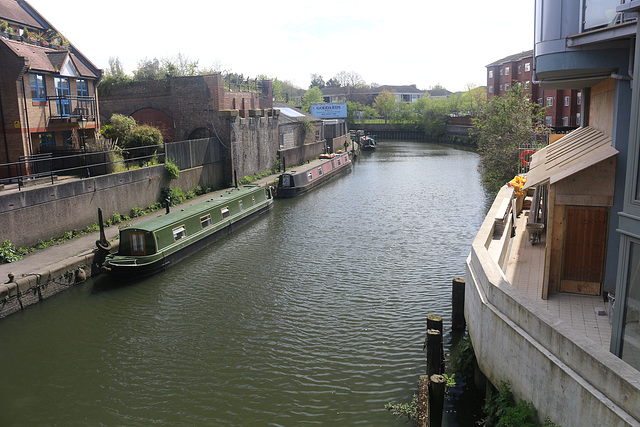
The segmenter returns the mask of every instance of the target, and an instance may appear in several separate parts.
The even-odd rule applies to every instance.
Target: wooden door
[[[603,281],[606,250],[606,243],[608,220],[608,208],[602,207],[566,206],[565,211],[563,241],[563,250],[560,286],[559,291],[592,295],[600,295]]]

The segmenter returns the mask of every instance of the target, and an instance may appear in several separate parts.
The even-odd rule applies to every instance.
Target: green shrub
[[[417,420],[418,412],[418,397],[415,393],[412,400],[408,403],[396,403],[390,402],[385,405],[385,409],[391,412],[398,417],[406,417],[410,420]]]
[[[21,259],[22,257],[19,252],[17,248],[9,240],[5,240],[0,247],[0,263],[8,263],[17,261]]]
[[[170,160],[166,160],[165,163],[165,170],[170,180],[174,180],[179,178],[179,170],[177,166],[177,165]]]
[[[137,206],[134,206],[131,210],[131,216],[132,218],[136,218],[144,215],[145,214],[144,210],[143,210]]]

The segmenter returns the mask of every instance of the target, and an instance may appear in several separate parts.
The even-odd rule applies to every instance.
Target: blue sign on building
[[[328,119],[347,118],[347,102],[341,102],[337,103],[310,104],[310,112],[312,115],[322,119]]]

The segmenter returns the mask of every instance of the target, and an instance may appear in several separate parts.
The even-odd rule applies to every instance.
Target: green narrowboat
[[[120,281],[142,278],[164,270],[238,228],[271,209],[273,204],[271,189],[255,185],[246,185],[196,203],[177,208],[166,214],[161,215],[137,225],[120,229],[118,253],[107,255],[103,264],[103,269],[112,279]]]

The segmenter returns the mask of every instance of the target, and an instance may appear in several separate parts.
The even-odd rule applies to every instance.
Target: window
[[[546,100],[546,104],[548,107],[553,106],[553,97],[547,97]]]
[[[518,65],[518,74],[521,74],[522,72],[522,66],[520,65]]]
[[[201,226],[201,228],[205,228],[211,225],[212,224],[211,215],[209,214],[200,218]]]
[[[545,125],[548,126],[552,126],[553,124],[552,116],[546,116],[545,119]]]
[[[488,78],[493,78],[493,70],[489,70],[488,73]]]
[[[564,106],[566,107],[570,105],[570,98],[569,96],[565,96],[564,99]]]
[[[82,97],[88,97],[88,87],[86,79],[78,79],[77,82],[77,96]]]
[[[186,237],[186,229],[184,225],[182,225],[172,230],[173,232],[174,241],[177,241],[185,237]]]
[[[500,72],[501,77],[503,74],[504,76],[504,71],[501,67]]]
[[[54,133],[52,132],[42,132],[44,133],[40,133],[36,134],[37,138],[38,138],[40,147],[51,146],[55,146],[55,140]]]
[[[543,104],[543,100],[542,98],[538,98],[537,102],[541,107]]]
[[[530,89],[530,81],[526,81],[525,84],[525,89]]]
[[[499,90],[502,91],[503,91],[503,87],[502,83],[499,87]]]
[[[226,207],[221,209],[221,214],[223,219],[228,217],[230,216],[230,212],[228,207]]]
[[[319,176],[322,175],[322,168],[320,167],[318,167],[318,174]]]
[[[510,67],[505,67],[505,71],[504,72],[505,76],[508,76],[510,72]]]
[[[569,118],[568,116],[564,116],[562,119],[562,126],[569,126]]]
[[[581,105],[582,92],[578,92],[577,95],[577,105]]]
[[[243,201],[241,200],[238,201],[239,207],[239,208],[242,212],[243,208]]]
[[[255,196],[252,196],[252,203],[255,204]]]
[[[526,63],[525,64],[525,72],[529,72],[530,70],[530,63],[528,62]]]
[[[488,89],[489,94],[490,93],[493,93],[493,87],[491,84]]]
[[[44,76],[40,74],[30,74],[31,94],[32,101],[46,101],[46,89],[45,85]]]
[[[312,171],[308,172],[308,179],[310,182],[313,178],[312,172],[310,172]]]
[[[70,103],[69,98],[70,94],[69,87],[69,79],[66,77],[54,77],[54,82],[56,101],[58,116],[70,116]]]
[[[504,90],[507,91],[509,90],[509,84],[505,84],[504,86]]]
[[[576,116],[576,126],[580,126],[582,125],[581,120],[581,113],[577,113]]]
[[[144,233],[140,232],[132,232],[129,236],[129,240],[131,251],[131,255],[146,255],[145,248],[145,242]]]
[[[73,145],[73,132],[70,130],[64,130],[66,131],[62,131],[63,144],[66,145]]]
[[[342,159],[338,158],[337,161],[338,166],[342,165],[341,164],[341,160]]]

